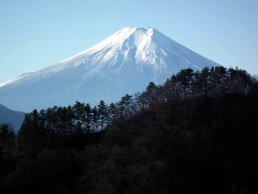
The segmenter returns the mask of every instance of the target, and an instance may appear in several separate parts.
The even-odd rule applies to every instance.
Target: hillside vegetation
[[[119,102],[108,105],[102,100],[96,107],[77,101],[73,106],[63,107],[54,107],[26,114],[22,127],[15,135],[7,125],[2,125],[0,129],[0,192],[8,194],[22,193],[31,194],[43,194],[47,193],[74,194],[90,193],[95,194],[144,194],[186,194],[190,193],[209,194],[249,194],[258,193],[258,118],[258,83],[244,70],[220,67],[214,67],[195,72],[191,69],[185,69],[170,78],[160,87],[151,82],[143,93],[123,96]]]

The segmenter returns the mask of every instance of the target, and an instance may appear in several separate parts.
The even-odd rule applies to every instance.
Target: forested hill
[[[2,126],[0,130],[1,145],[0,172],[0,190],[4,193],[89,193],[115,193],[119,194],[140,193],[186,194],[190,193],[209,194],[226,193],[224,194],[258,193],[257,181],[258,177],[258,118],[258,82],[243,70],[220,67],[206,68],[198,72],[188,69],[183,70],[166,81],[164,85],[158,86],[151,82],[144,92],[133,96],[127,95],[123,96],[119,102],[108,105],[102,100],[96,108],[79,102],[69,107],[55,107],[40,111],[36,110],[26,116],[20,131],[15,135],[9,131],[7,126]]]

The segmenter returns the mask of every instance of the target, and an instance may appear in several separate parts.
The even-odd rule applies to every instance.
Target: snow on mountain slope
[[[64,105],[73,104],[76,100],[96,104],[102,99],[107,102],[116,101],[123,95],[127,93],[134,93],[143,90],[150,81],[160,84],[173,74],[184,68],[200,69],[206,66],[216,66],[218,64],[197,54],[169,38],[157,30],[152,28],[124,28],[92,47],[76,55],[64,60],[57,64],[39,71],[27,73],[4,83],[0,84],[0,103],[17,110],[29,111],[35,108],[45,108],[55,105]]]

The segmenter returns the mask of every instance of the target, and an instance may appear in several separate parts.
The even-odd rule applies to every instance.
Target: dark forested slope
[[[1,167],[0,188],[3,193],[110,193],[124,194],[135,193],[168,193],[183,194],[190,193],[217,194],[258,193],[257,181],[258,177],[258,118],[258,84],[245,71],[237,69],[226,69],[222,67],[206,68],[199,72],[194,72],[190,69],[183,70],[160,86],[150,83],[145,92],[134,96],[126,95],[116,104],[107,105],[102,100],[97,107],[78,102],[72,107],[55,107],[27,114],[21,129],[16,137],[2,125],[0,133],[2,139],[1,150]]]

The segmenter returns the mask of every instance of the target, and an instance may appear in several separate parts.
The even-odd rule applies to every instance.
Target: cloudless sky
[[[104,39],[110,35],[124,27],[153,27],[178,42],[200,54],[227,67],[237,67],[247,69],[251,74],[258,74],[258,0],[0,0],[0,83],[25,72],[35,71],[56,63],[81,51],[86,49]]]

